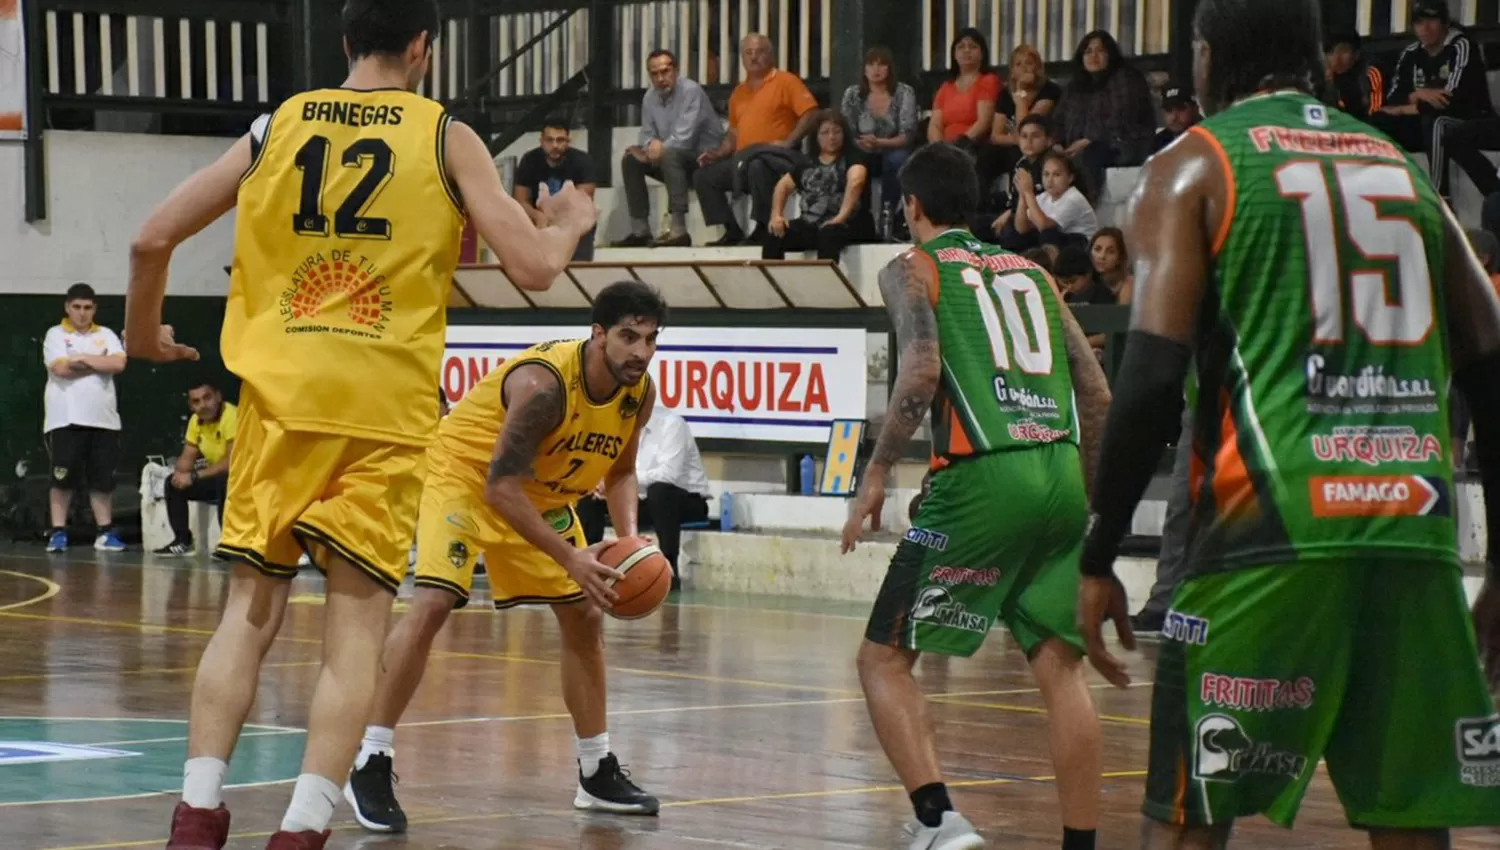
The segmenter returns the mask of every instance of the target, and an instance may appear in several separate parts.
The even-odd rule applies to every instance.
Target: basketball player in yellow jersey
[[[261,120],[219,160],[181,185],[146,222],[133,248],[127,315],[128,355],[158,361],[196,357],[160,325],[166,270],[174,247],[237,205],[235,256],[223,334],[226,365],[242,378],[241,417],[230,473],[220,553],[235,560],[223,619],[201,660],[193,690],[183,801],[174,812],[169,849],[223,848],[230,822],[220,796],[228,761],[254,698],[262,658],[278,631],[298,556],[304,549],[327,576],[323,666],[309,709],[307,750],[287,815],[267,846],[281,850],[323,847],[326,828],[360,739],[358,719],[368,714],[394,590],[404,575],[425,469],[425,450],[436,432],[438,376],[444,342],[445,308],[466,215],[521,287],[546,289],[597,217],[590,201],[569,187],[543,202],[553,226],[539,231],[504,191],[488,151],[473,130],[450,120],[439,105],[413,93],[428,67],[439,20],[433,0],[347,0],[342,30],[352,69],[343,87],[295,95]]]
[[[476,560],[483,553],[495,606],[550,604],[562,631],[562,694],[574,722],[579,770],[574,807],[626,814],[656,814],[660,803],[632,783],[610,750],[606,724],[606,685],[601,612],[615,600],[607,581],[621,576],[596,560],[605,543],[587,548],[574,505],[603,483],[615,531],[624,537],[637,533],[636,455],[639,437],[654,408],[656,393],[647,373],[668,308],[658,294],[645,284],[629,280],[603,288],[594,302],[591,338],[541,344],[522,353],[482,379],[442,422],[421,501],[417,538],[416,588],[410,609],[387,638],[379,687],[364,741],[344,792],[362,825],[375,832],[404,832],[407,820],[393,793],[394,729],[419,685],[433,641],[453,609],[467,604]]]

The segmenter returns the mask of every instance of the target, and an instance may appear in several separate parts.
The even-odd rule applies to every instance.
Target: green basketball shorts
[[[1153,697],[1146,816],[1173,824],[1208,825],[1258,813],[1289,828],[1320,759],[1324,760],[1352,826],[1427,829],[1500,824],[1500,719],[1483,677],[1459,569],[1452,564],[1366,560],[1268,566],[1196,577],[1181,584],[1166,620]]]
[[[1087,506],[1078,448],[1071,444],[1053,444],[1032,448],[992,453],[956,462],[933,475],[930,494],[922,503],[909,532],[899,544],[874,605],[865,635],[872,642],[926,652],[969,657],[980,647],[997,619],[1004,622],[1028,656],[1046,639],[1057,637],[1082,651],[1082,641],[1074,624],[1079,583],[1078,561],[1087,520]]]

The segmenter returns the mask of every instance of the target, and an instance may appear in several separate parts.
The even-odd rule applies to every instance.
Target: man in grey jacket
[[[650,54],[647,65],[653,88],[643,96],[641,130],[638,144],[627,149],[621,161],[622,175],[632,227],[632,235],[615,243],[616,247],[676,247],[692,245],[685,223],[692,174],[697,169],[699,154],[718,146],[724,137],[723,121],[715,111],[707,94],[697,82],[680,76],[676,57],[670,50],[658,49]],[[651,234],[649,198],[645,181],[648,176],[661,180],[667,186],[670,227],[666,235],[654,241]]]

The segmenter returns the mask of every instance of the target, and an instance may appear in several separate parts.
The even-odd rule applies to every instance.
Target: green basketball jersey
[[[1298,93],[1282,92],[1248,98],[1203,123],[1200,130],[1216,141],[1232,178],[1229,221],[1216,239],[1214,273],[1206,292],[1199,332],[1194,409],[1193,518],[1189,563],[1201,571],[1310,560],[1354,557],[1426,562],[1458,559],[1446,388],[1450,373],[1444,300],[1444,226],[1440,201],[1423,171],[1393,143],[1368,125]]]
[[[1027,259],[980,241],[966,230],[950,230],[918,248],[934,261],[939,277],[934,303],[939,335],[943,379],[933,407],[933,454],[936,461],[1058,442],[1079,443],[1072,382],[1061,315],[1063,307],[1043,271]]]

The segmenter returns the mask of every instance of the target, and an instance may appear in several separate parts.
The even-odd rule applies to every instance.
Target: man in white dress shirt
[[[70,286],[65,299],[66,317],[44,335],[43,358],[49,379],[45,391],[44,435],[49,454],[51,470],[49,553],[68,549],[67,516],[74,490],[85,481],[98,531],[95,548],[102,551],[123,551],[125,546],[112,527],[112,501],[115,471],[118,465],[121,422],[117,406],[114,377],[125,369],[126,357],[120,338],[111,330],[94,323],[96,305],[94,289],[84,282]]]
[[[707,519],[708,481],[698,449],[686,422],[674,410],[658,405],[642,432],[637,457],[637,479],[642,498],[638,516],[639,527],[652,529],[660,549],[673,567],[673,589],[679,588],[678,563],[682,523],[700,521]],[[598,493],[579,502],[578,513],[589,544],[602,540],[608,512],[604,501]]]

